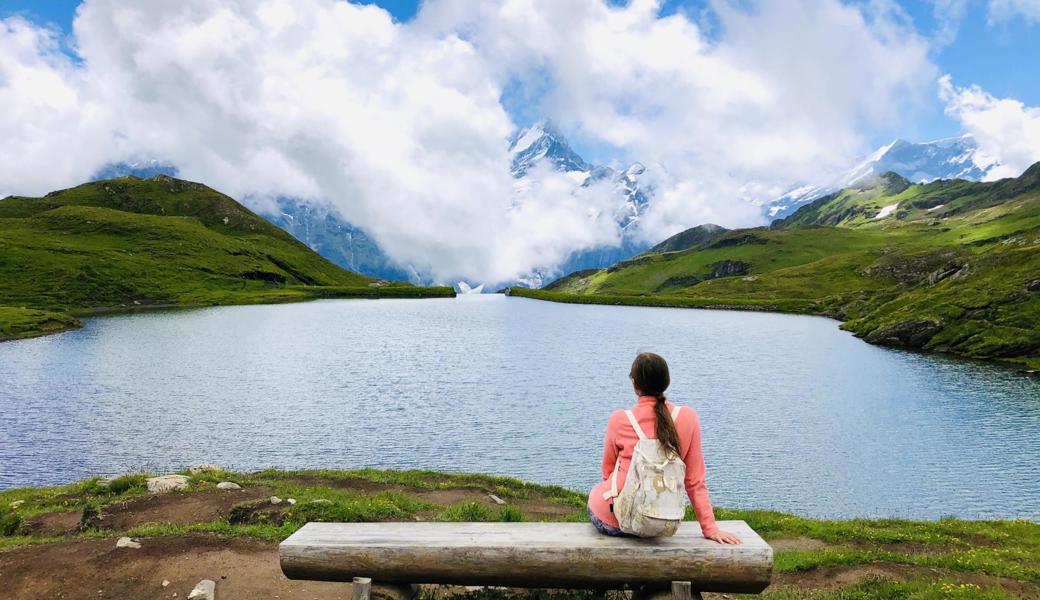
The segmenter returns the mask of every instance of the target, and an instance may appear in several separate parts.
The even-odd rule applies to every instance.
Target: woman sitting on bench
[[[591,491],[588,502],[588,512],[593,525],[602,533],[613,536],[627,536],[614,513],[614,502],[623,489],[637,443],[650,437],[642,432],[653,432],[662,452],[673,459],[678,458],[685,467],[684,486],[705,537],[723,544],[741,544],[740,538],[733,534],[719,529],[716,525],[705,479],[705,466],[702,453],[699,418],[691,407],[674,407],[663,394],[671,382],[667,362],[655,353],[640,353],[631,366],[630,376],[638,402],[630,411],[616,410],[608,421],[602,465],[603,481]]]

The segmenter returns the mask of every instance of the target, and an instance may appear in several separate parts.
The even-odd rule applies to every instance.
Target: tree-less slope
[[[74,315],[114,309],[153,306],[231,304],[296,300],[329,296],[451,295],[451,289],[375,284],[375,280],[341,269],[229,197],[203,185],[162,175],[146,180],[129,177],[90,183],[37,198],[9,197],[0,202],[0,339],[16,338],[69,328],[78,324]]]
[[[986,184],[954,180],[915,185],[892,173],[818,200],[768,228],[735,230],[681,252],[651,253],[601,270],[571,275],[553,284],[553,292],[514,290],[516,294],[560,301],[754,309],[827,315],[845,321],[843,327],[870,342],[1016,362],[1040,368],[1040,164],[1036,164],[1020,177]]]

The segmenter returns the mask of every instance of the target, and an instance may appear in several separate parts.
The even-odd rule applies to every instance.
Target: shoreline
[[[15,311],[25,313],[37,313],[41,315],[34,329],[32,322],[26,328],[5,335],[4,321],[0,319],[0,343],[41,337],[79,329],[83,326],[82,318],[174,309],[191,309],[227,306],[244,306],[270,304],[284,304],[331,299],[416,299],[453,298],[458,295],[453,288],[446,286],[413,286],[394,284],[384,286],[366,287],[331,286],[316,288],[301,286],[284,288],[289,294],[272,293],[268,296],[257,296],[238,298],[227,301],[218,300],[196,302],[105,306],[70,309],[62,312],[45,308],[0,306],[0,317],[4,316],[4,311]],[[61,327],[47,327],[48,323],[64,321]]]
[[[673,296],[623,296],[619,295],[575,294],[517,287],[507,289],[506,295],[540,301],[582,305],[599,305],[737,311],[744,312],[762,312],[827,318],[837,322],[839,328],[850,333],[859,340],[872,345],[933,356],[941,356],[1006,367],[1021,375],[1040,376],[1040,358],[1018,357],[1011,358],[974,356],[960,353],[910,347],[902,345],[873,342],[846,327],[849,320],[843,320],[840,316],[823,311],[814,311],[810,307],[816,303],[810,301],[794,300],[767,303],[747,302],[726,303],[696,298],[688,298]]]

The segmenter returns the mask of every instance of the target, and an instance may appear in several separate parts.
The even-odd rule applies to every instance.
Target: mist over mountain
[[[572,253],[563,264],[540,266],[517,281],[499,282],[467,281],[450,283],[462,290],[461,282],[475,287],[485,283],[523,285],[536,288],[560,275],[583,269],[605,267],[645,251],[650,245],[636,236],[640,218],[652,200],[653,188],[639,181],[646,170],[641,163],[633,163],[623,170],[588,163],[573,149],[564,135],[547,118],[518,131],[508,140],[515,194],[522,199],[526,186],[539,185],[538,169],[546,169],[567,175],[573,187],[560,193],[579,193],[606,194],[612,197],[610,217],[618,228],[618,244],[593,246]],[[373,277],[422,284],[433,284],[435,279],[415,266],[397,261],[382,249],[370,233],[344,219],[331,204],[296,198],[280,197],[271,202],[252,206],[262,217],[288,232],[327,259],[343,268]],[[178,176],[177,167],[153,160],[109,165],[99,172],[93,179],[105,179],[128,175],[146,178],[159,174]]]
[[[972,181],[984,181],[993,178],[992,174],[1003,166],[996,160],[986,156],[981,152],[975,137],[971,134],[921,143],[915,143],[897,139],[877,150],[852,167],[821,182],[796,187],[779,198],[764,205],[764,211],[770,219],[785,218],[802,206],[822,197],[886,172],[895,172],[914,183],[927,183],[941,179],[962,179]]]

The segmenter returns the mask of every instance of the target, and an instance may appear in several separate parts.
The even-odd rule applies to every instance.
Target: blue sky
[[[953,26],[957,32],[950,42],[934,47],[932,58],[943,73],[949,73],[958,85],[979,85],[994,96],[1015,98],[1032,107],[1040,104],[1040,24],[1017,17],[993,23],[988,17],[987,4],[984,0],[967,0],[965,11]],[[20,14],[38,23],[54,24],[68,33],[79,0],[48,0],[44,2],[21,0],[0,0],[0,17]],[[913,130],[904,132],[901,136],[913,140],[935,139],[960,133],[958,124],[944,114],[942,103],[936,98],[922,113]],[[929,38],[937,37],[944,26],[944,19],[937,15],[934,2],[925,0],[908,0],[900,3],[920,33]],[[515,94],[516,88],[509,88],[503,102],[518,123],[525,124],[537,117],[536,110],[532,110],[525,97]],[[420,4],[419,0],[372,0],[367,2],[383,7],[399,21],[406,22],[414,17]],[[661,13],[668,14],[683,11],[691,15],[700,15],[706,4],[705,0],[665,0]],[[601,148],[586,146],[578,138],[575,145],[595,159],[604,153]],[[885,143],[890,134],[885,132],[872,141],[877,144]],[[610,0],[616,4],[623,4],[625,0]]]

